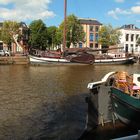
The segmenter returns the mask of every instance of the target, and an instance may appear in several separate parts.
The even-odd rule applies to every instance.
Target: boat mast
[[[64,0],[64,23],[63,36],[63,52],[65,50],[66,46],[66,20],[67,12],[66,14],[67,10],[67,0]]]

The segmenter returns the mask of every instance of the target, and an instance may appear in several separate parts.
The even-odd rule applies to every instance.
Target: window
[[[131,41],[134,41],[134,34],[132,34],[131,37]]]
[[[82,43],[79,43],[79,48],[82,48]]]
[[[135,52],[138,52],[138,45],[136,45],[135,48]]]
[[[136,41],[138,39],[139,35],[137,33],[136,36]]]
[[[134,52],[133,45],[132,43],[131,45],[131,52],[133,53]]]
[[[128,44],[126,44],[125,47],[125,52],[128,52]]]
[[[126,34],[126,41],[130,40],[129,39],[129,34]]]
[[[93,48],[93,43],[90,43],[90,48]]]
[[[93,26],[90,26],[90,31],[93,32]]]
[[[92,33],[90,33],[90,41],[93,41],[94,39],[94,34]]]
[[[98,48],[98,44],[96,42],[95,47],[96,48]]]
[[[3,43],[0,42],[0,50],[3,50]]]
[[[98,33],[96,33],[95,36],[96,41],[98,41]]]
[[[97,31],[98,33],[99,28],[97,25],[95,28],[96,33]]]

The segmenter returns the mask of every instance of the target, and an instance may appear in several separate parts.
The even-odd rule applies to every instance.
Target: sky
[[[125,24],[134,24],[138,27],[140,28],[140,0],[67,0],[67,15],[73,14],[79,18],[91,18],[96,19],[100,22],[105,25],[110,24],[114,27],[119,27]],[[0,0],[0,21],[2,22],[6,20],[13,20],[18,22],[22,21],[29,25],[33,20],[36,20],[41,19],[45,23],[47,27],[52,26],[59,26],[63,20],[64,18],[64,0]]]

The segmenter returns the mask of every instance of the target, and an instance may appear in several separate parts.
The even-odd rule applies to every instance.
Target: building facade
[[[140,55],[140,46],[137,45],[137,40],[140,36],[140,29],[138,28],[133,24],[128,24],[130,25],[123,25],[119,30],[121,33],[122,34],[120,38],[120,42],[119,46],[122,47],[124,47],[124,52],[128,53],[132,53],[136,55]]]
[[[82,25],[85,33],[85,42],[80,42],[79,44],[79,48],[88,47],[94,49],[99,49],[101,47],[98,43],[98,38],[99,36],[98,31],[99,33],[99,28],[100,28],[102,24],[98,21],[95,19],[88,19],[90,18],[86,19],[84,18],[82,19],[83,18],[79,19],[80,24]]]

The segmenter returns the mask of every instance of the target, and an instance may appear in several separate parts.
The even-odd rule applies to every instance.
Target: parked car
[[[10,56],[10,52],[7,50],[0,50],[0,56]]]
[[[10,52],[7,50],[3,51],[5,52],[5,56],[10,56]]]

